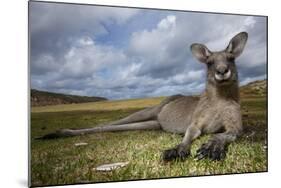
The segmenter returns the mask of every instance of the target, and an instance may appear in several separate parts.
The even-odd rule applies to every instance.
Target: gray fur
[[[233,37],[225,50],[217,52],[212,52],[205,46],[201,44],[191,44],[191,53],[201,62],[207,65],[207,77],[206,88],[200,97],[195,97],[178,95],[172,96],[167,98],[158,105],[137,112],[117,121],[101,126],[87,129],[73,130],[67,129],[58,131],[54,133],[46,135],[41,138],[54,138],[112,131],[145,130],[150,130],[161,129],[165,131],[173,133],[184,134],[183,141],[174,148],[164,151],[163,158],[166,162],[177,158],[184,159],[190,154],[190,147],[193,140],[203,134],[214,134],[212,138],[197,151],[197,155],[198,159],[207,158],[214,160],[219,160],[224,158],[226,154],[226,147],[229,143],[234,141],[242,132],[242,124],[239,99],[238,76],[234,60],[241,54],[245,46],[248,36],[247,32],[242,32]]]

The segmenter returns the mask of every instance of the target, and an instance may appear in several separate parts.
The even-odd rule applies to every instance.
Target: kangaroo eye
[[[227,60],[232,62],[233,60],[234,62],[235,58],[233,55],[229,55],[228,57],[227,55]]]
[[[207,60],[207,64],[213,64],[215,62],[213,60],[209,59]]]
[[[235,58],[234,57],[231,57],[227,58],[229,62],[230,60],[231,62],[235,60]]]

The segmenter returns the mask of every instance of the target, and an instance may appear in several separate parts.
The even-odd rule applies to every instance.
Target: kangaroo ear
[[[201,44],[199,44],[195,43],[191,45],[191,51],[194,57],[196,57],[200,62],[207,63],[207,61],[208,57],[212,54],[211,53],[207,47],[205,45]]]
[[[231,53],[236,57],[234,58],[238,57],[242,53],[247,41],[248,37],[248,33],[246,32],[242,32],[238,34],[232,38],[228,46],[225,51],[229,53]]]

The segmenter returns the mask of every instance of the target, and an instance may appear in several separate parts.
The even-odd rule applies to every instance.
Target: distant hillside
[[[56,93],[41,91],[33,89],[31,91],[31,105],[34,106],[42,106],[51,105],[66,104],[79,103],[94,102],[107,100],[106,98],[100,97],[89,97],[85,96],[69,95]],[[267,95],[267,80],[258,80],[260,81],[256,81],[252,82],[240,87],[240,92],[241,98],[246,97],[250,97],[254,96],[259,97],[263,97]]]
[[[260,80],[252,82],[240,87],[240,91],[241,97],[254,96],[266,96],[267,94],[267,80]]]
[[[36,90],[35,89],[31,89],[31,106],[42,106],[51,105],[66,104],[79,103],[94,102],[107,100],[106,98],[100,97],[93,97],[83,96],[71,95],[56,93],[49,92]]]

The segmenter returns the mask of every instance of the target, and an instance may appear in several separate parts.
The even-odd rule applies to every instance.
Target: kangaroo
[[[172,133],[184,134],[182,141],[176,147],[163,151],[162,158],[165,162],[177,159],[183,160],[190,155],[190,148],[193,140],[204,134],[214,134],[209,140],[198,149],[195,157],[199,159],[208,158],[212,160],[220,160],[225,158],[228,144],[236,140],[243,130],[241,117],[238,80],[238,75],[235,63],[235,59],[242,53],[249,35],[245,32],[241,32],[232,38],[225,50],[215,52],[211,52],[205,45],[195,43],[191,45],[191,52],[195,58],[207,66],[206,86],[205,90],[199,97],[176,95],[167,98],[158,105],[150,107],[132,114],[120,120],[96,127],[76,130],[70,129],[65,129],[40,137],[43,139],[47,139],[64,137],[104,132],[140,130],[155,130],[160,129]]]

